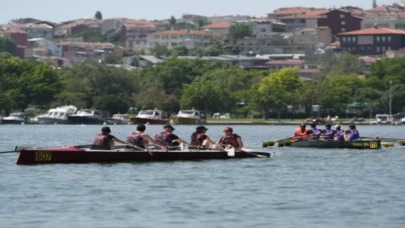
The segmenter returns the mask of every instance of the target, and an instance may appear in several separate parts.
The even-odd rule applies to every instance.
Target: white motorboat
[[[24,124],[29,123],[28,119],[28,115],[24,113],[20,112],[21,113],[12,113],[7,117],[2,118],[1,123],[4,124]]]
[[[108,112],[99,110],[85,109],[81,109],[83,110],[79,110],[76,114],[71,115],[67,117],[69,121],[70,124],[102,124],[106,122],[108,117]]]
[[[51,109],[45,114],[37,116],[38,120],[40,124],[67,124],[69,123],[68,116],[72,115],[76,113],[77,109],[75,106],[61,106],[63,107],[59,107],[52,109]]]
[[[126,114],[114,114],[113,116],[107,119],[107,124],[128,124],[129,120],[128,122],[128,116],[130,115]]]

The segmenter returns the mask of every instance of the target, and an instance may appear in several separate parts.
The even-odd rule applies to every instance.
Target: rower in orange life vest
[[[102,133],[101,134],[97,134],[95,138],[91,147],[91,149],[111,150],[113,150],[115,146],[115,142],[122,143],[120,144],[125,144],[129,146],[133,146],[132,144],[122,141],[116,138],[115,136],[111,135],[110,134],[111,131],[109,127],[104,127],[101,129]]]
[[[296,129],[295,133],[295,137],[293,138],[298,139],[308,139],[310,131],[307,129],[305,124],[302,124],[301,123],[300,128]]]
[[[145,133],[146,127],[146,126],[142,124],[137,126],[137,130],[136,131],[129,134],[127,138],[127,143],[129,143],[139,148],[146,149],[144,148],[148,148],[149,144],[150,143],[151,143],[156,146],[163,149],[163,145],[162,147],[158,142],[153,139],[147,134]]]
[[[175,129],[170,125],[166,125],[163,127],[164,131],[157,134],[156,133],[155,140],[162,146],[168,147],[166,146],[172,147],[176,147],[180,145],[180,143],[182,143],[188,145],[189,145],[189,143],[181,139],[176,135],[172,133]]]
[[[243,147],[243,143],[241,137],[238,135],[233,133],[233,129],[230,127],[226,127],[223,132],[224,132],[225,135],[220,139],[219,144],[223,146],[227,146],[229,145],[235,148],[241,149]]]
[[[199,147],[214,148],[220,148],[222,147],[218,144],[214,142],[206,135],[206,131],[209,130],[204,126],[199,126],[197,127],[196,128],[196,132],[193,133],[192,132],[190,145],[193,146]]]

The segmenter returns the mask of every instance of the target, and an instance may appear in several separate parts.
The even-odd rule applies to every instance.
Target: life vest
[[[173,143],[169,140],[169,136],[173,133],[167,132],[162,132],[157,134],[156,133],[155,139],[157,142],[163,146],[169,146]]]
[[[145,141],[143,137],[141,135],[142,133],[138,131],[135,131],[128,135],[127,139],[127,143],[131,144],[140,148],[145,148],[144,141]]]
[[[299,129],[296,129],[295,136],[304,138],[308,138],[308,131],[310,130],[306,129],[305,129],[303,132],[301,128],[297,128]]]
[[[311,129],[312,133],[311,132],[311,136],[315,136],[318,132],[319,133],[320,130],[316,128]]]
[[[111,138],[110,140],[107,135],[99,134],[97,134],[93,142],[92,147],[93,148],[108,150],[110,149]]]
[[[236,134],[232,134],[231,137],[229,137],[223,136],[220,140],[219,142],[224,145],[230,145],[236,148],[240,148],[238,147],[240,146],[238,140],[236,139],[241,137],[240,136]]]
[[[350,135],[349,133],[349,138],[350,140],[354,140],[360,138],[359,132],[356,130],[351,130]]]
[[[335,139],[340,141],[344,141],[344,131],[342,130],[336,130],[335,133]]]
[[[333,132],[335,132],[331,129],[325,129],[325,132],[321,134],[321,136],[325,136],[330,139],[334,138],[333,137]]]
[[[195,131],[191,136],[191,140],[190,145],[193,146],[202,146],[204,141],[204,140],[203,136],[206,134],[197,134]]]

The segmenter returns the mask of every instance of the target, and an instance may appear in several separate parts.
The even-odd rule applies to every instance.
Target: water
[[[107,164],[85,164],[22,166],[15,165],[17,154],[0,154],[0,227],[76,227],[236,227],[317,227],[321,228],[344,227],[405,227],[405,148],[396,147],[372,151],[303,149],[291,148],[277,148],[263,149],[276,153],[276,157],[270,159],[264,158],[218,161]],[[0,151],[11,150],[17,145],[49,146],[89,144],[102,126],[10,126],[0,125]],[[288,126],[234,126],[234,130],[241,135],[247,148],[260,149],[262,142],[286,137],[292,134],[294,127]],[[362,126],[358,128],[363,136],[405,137],[405,127],[399,126],[388,127]],[[123,140],[135,126],[112,126],[112,134]],[[190,126],[176,126],[176,133],[187,140],[194,127]],[[224,126],[209,126],[208,134],[216,141],[220,138]],[[153,136],[162,126],[151,126],[146,130]]]

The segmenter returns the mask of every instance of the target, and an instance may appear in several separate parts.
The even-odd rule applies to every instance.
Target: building
[[[208,46],[216,42],[224,40],[221,36],[216,35],[207,31],[191,30],[169,30],[167,31],[159,32],[148,35],[148,48],[152,48],[158,45],[163,45],[172,48],[178,46],[185,46],[188,48],[195,48],[200,47],[200,48]]]
[[[287,16],[280,18],[279,17],[280,22],[281,22],[286,25],[286,26],[289,31],[293,31],[302,29],[307,28],[314,28],[318,27],[318,19],[321,14],[327,12],[323,10],[324,11],[315,11],[315,12],[299,14],[295,15]]]
[[[237,40],[237,45],[241,53],[255,52],[259,54],[280,53],[284,53],[283,48],[292,45],[291,38],[293,36],[287,36],[282,33],[268,33],[266,37],[262,38],[249,37]]]
[[[353,31],[362,29],[361,28],[361,26],[362,18],[355,16],[354,16],[349,12],[345,10],[337,9],[333,9],[326,13],[320,15],[320,16],[317,20],[318,27],[319,26],[326,26],[330,28],[333,35],[335,36],[340,33]]]
[[[120,35],[121,41],[125,43],[125,47],[130,48],[133,50],[146,50],[147,48],[148,34],[150,34],[156,32],[156,27],[153,23],[146,21],[136,20],[134,21],[128,21],[122,26]]]
[[[10,27],[23,31],[27,33],[29,38],[41,38],[52,39],[53,37],[53,27],[49,25],[45,24],[11,24]]]
[[[319,27],[315,28],[308,28],[300,30],[294,32],[293,41],[294,45],[297,46],[315,46],[321,44],[325,45],[324,46],[328,45],[333,42],[332,41],[332,33],[330,28],[328,27]]]
[[[405,56],[405,48],[397,50],[390,50],[386,52],[386,57],[389,58],[404,58]]]
[[[114,53],[115,45],[111,43],[89,42],[61,42],[56,44],[62,46],[62,57],[68,59],[73,63],[81,62],[87,60],[103,60],[106,55]]]
[[[284,68],[295,67],[299,68],[300,69],[304,67],[305,60],[295,60],[289,59],[287,60],[271,60],[266,63],[266,64],[269,68],[270,69],[275,70],[279,70]]]
[[[218,22],[209,25],[203,26],[202,29],[207,30],[216,35],[225,37],[228,35],[230,26],[231,26],[231,23],[227,22]]]
[[[310,14],[319,14],[324,13],[328,10],[326,9],[311,8],[305,7],[287,7],[285,8],[280,8],[271,13],[268,13],[267,15],[269,19],[279,19],[292,16],[305,14],[309,15]]]
[[[405,31],[401,30],[385,28],[375,27],[366,29],[348,32],[338,34],[342,51],[343,50],[348,51],[354,54],[363,55],[383,55],[387,51],[394,50],[398,50],[405,47]]]
[[[20,30],[14,29],[1,29],[0,27],[0,36],[6,37],[15,42],[17,46],[27,46],[28,40],[28,34],[25,32]]]
[[[255,19],[251,19],[238,21],[235,23],[242,24],[249,24],[252,29],[253,38],[254,37],[260,39],[268,37],[269,34],[275,32],[286,32],[286,25],[278,21],[273,19],[262,18],[259,18]]]
[[[250,16],[244,15],[223,15],[225,16],[218,15],[214,15],[216,16],[208,17],[208,21],[209,21],[214,24],[214,23],[227,22],[232,23],[237,21],[250,19]]]
[[[369,14],[365,16],[364,16],[363,20],[361,24],[361,28],[363,29],[367,28],[371,28],[375,26],[394,29],[398,29],[405,30],[405,12],[393,12],[389,13],[383,13]]]
[[[71,24],[66,24],[58,26],[55,29],[54,35],[59,37],[62,36],[68,36],[80,33],[88,29],[89,28],[85,25],[83,24],[69,23]]]

